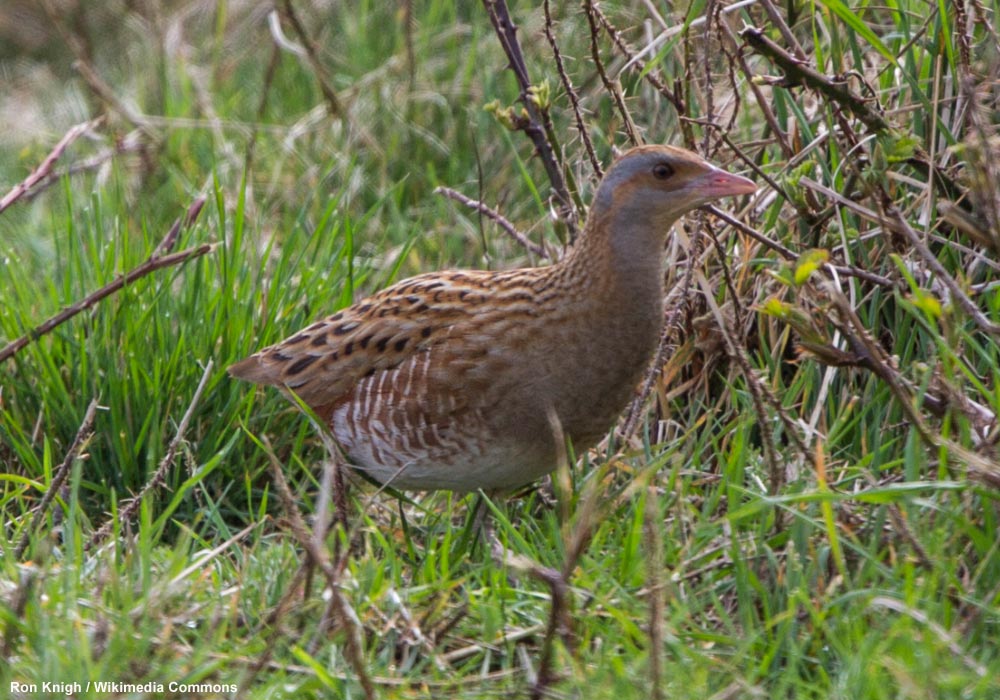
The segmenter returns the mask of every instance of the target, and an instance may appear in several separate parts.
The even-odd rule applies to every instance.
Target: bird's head
[[[671,146],[652,145],[633,148],[622,155],[607,172],[595,196],[594,205],[599,216],[621,215],[643,224],[669,224],[690,210],[722,197],[753,193],[757,186],[747,178],[729,173],[713,165],[695,153]]]

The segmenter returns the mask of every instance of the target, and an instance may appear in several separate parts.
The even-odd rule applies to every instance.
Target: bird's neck
[[[610,310],[619,304],[630,307],[644,306],[648,308],[657,305],[662,297],[663,262],[666,237],[674,221],[652,220],[642,207],[614,207],[609,211],[596,207],[591,212],[584,232],[576,245],[563,262],[569,268],[579,272],[600,294],[594,298],[601,300]]]
[[[586,352],[572,362],[553,368],[554,384],[559,387],[554,406],[566,432],[577,444],[585,446],[595,443],[624,408],[655,352],[663,322],[663,246],[666,233],[640,217],[624,216],[617,212],[611,215],[592,210],[586,229],[572,251],[552,268],[553,279],[564,291],[559,296],[559,313],[573,317],[576,335],[565,342],[586,345]]]

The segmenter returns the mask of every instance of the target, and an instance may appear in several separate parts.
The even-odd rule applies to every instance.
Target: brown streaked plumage
[[[608,430],[627,403],[654,352],[662,325],[662,261],[666,235],[676,219],[697,206],[721,197],[754,192],[752,181],[720,170],[693,153],[669,146],[646,146],[630,150],[611,167],[597,190],[582,237],[565,258],[551,266],[504,271],[449,271],[428,273],[399,282],[228,368],[233,377],[292,390],[326,422],[354,466],[377,481],[406,489],[488,490],[516,487],[536,479],[554,469],[557,451],[552,419],[580,450],[595,444]]]

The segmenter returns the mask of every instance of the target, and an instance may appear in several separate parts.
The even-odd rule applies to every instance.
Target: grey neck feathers
[[[663,253],[666,236],[677,217],[668,218],[652,210],[640,201],[617,201],[614,207],[606,206],[610,203],[599,193],[591,210],[587,229],[567,260],[568,264],[578,264],[590,269],[595,282],[602,282],[620,293],[634,298],[637,294],[649,302],[651,296],[660,297],[663,271]]]

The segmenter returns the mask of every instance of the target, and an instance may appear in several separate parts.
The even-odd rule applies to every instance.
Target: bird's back
[[[557,319],[551,308],[560,295],[551,289],[550,268],[529,268],[505,272],[459,271],[421,275],[399,283],[310,326],[295,335],[232,366],[229,373],[240,379],[290,389],[328,424],[354,465],[377,480],[402,488],[467,490],[512,487],[531,481],[551,469],[555,443],[546,416],[549,388],[537,371],[539,353],[561,353],[555,338],[543,349]]]

